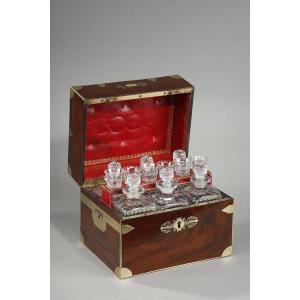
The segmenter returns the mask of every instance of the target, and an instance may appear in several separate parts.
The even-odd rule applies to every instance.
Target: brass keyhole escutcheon
[[[185,222],[182,218],[178,218],[174,223],[174,225],[173,225],[176,232],[177,230],[177,232],[182,230],[185,226]]]
[[[191,216],[186,218],[184,217],[177,218],[176,220],[172,221],[168,221],[162,224],[160,228],[161,232],[166,233],[175,232],[179,232],[185,229],[194,227],[198,222],[198,218],[194,216]]]

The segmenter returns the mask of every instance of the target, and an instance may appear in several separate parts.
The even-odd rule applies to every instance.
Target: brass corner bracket
[[[223,209],[222,210],[223,212],[228,214],[232,214],[234,209],[234,205],[232,204],[231,204],[227,206]]]
[[[133,275],[130,269],[127,268],[117,267],[116,266],[115,273],[119,279],[124,279],[132,277]]]
[[[121,231],[122,235],[126,234],[135,229],[133,226],[126,224],[122,224],[121,227]]]
[[[232,245],[231,245],[226,248],[225,249],[222,253],[221,257],[223,257],[230,256],[232,253]]]

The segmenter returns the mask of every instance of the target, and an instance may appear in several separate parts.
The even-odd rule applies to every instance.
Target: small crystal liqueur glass
[[[143,195],[145,189],[140,185],[141,181],[141,177],[139,173],[135,172],[136,173],[131,173],[127,174],[126,179],[126,186],[124,186],[122,190],[124,195],[115,195],[113,201],[114,206],[124,215],[127,216],[146,213],[151,211],[155,211],[157,208],[155,203],[152,198],[147,196]]]
[[[208,171],[207,166],[206,164],[208,159],[207,156],[203,155],[197,155],[193,157],[192,162],[192,166],[193,172],[197,178],[202,176],[206,175]]]
[[[163,209],[180,206],[188,204],[186,200],[185,200],[180,197],[176,197],[176,192],[175,192],[178,186],[178,181],[174,179],[174,171],[172,167],[168,166],[160,169],[159,173],[159,177],[162,178],[156,182],[156,186],[159,191],[160,192],[155,193],[152,195],[155,200],[161,209]]]
[[[173,152],[173,158],[175,174],[180,177],[188,176],[190,175],[191,163],[191,159],[186,157],[186,152],[183,150],[178,149]]]
[[[154,182],[156,181],[157,177],[157,169],[154,162],[152,157],[145,155],[147,156],[143,156],[140,161],[140,167],[141,171],[142,181],[147,183]]]
[[[118,189],[122,187],[122,180],[121,169],[121,165],[119,162],[113,161],[109,163],[107,169],[103,172],[105,173],[105,177],[104,178],[107,184],[107,187],[113,189]]]

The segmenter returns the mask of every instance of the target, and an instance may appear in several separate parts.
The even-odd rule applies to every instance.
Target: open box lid
[[[188,152],[189,137],[193,98],[193,86],[179,76],[176,75],[149,79],[72,87],[70,93],[70,111],[68,169],[69,173],[80,186],[92,186],[103,183],[104,171],[110,161],[116,160],[120,162],[122,166],[139,165],[140,158],[145,155],[152,155],[155,161],[164,160],[172,160],[172,152],[177,149],[183,149]]]

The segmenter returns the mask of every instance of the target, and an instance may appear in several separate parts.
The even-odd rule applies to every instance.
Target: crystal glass
[[[130,171],[126,176],[125,182],[127,186],[124,186],[122,190],[124,195],[114,195],[113,204],[124,216],[128,216],[145,213],[156,210],[157,208],[155,203],[152,198],[145,195],[143,195],[145,189],[141,185],[141,175],[137,172],[133,172],[131,168]]]
[[[122,190],[125,195],[126,195],[127,199],[139,199],[144,191],[144,188],[140,185],[141,181],[141,177],[140,174],[136,173],[129,173],[126,177],[126,185]]]
[[[128,175],[128,174],[132,174],[136,173],[140,175],[141,175],[141,171],[139,167],[137,166],[125,166],[127,167],[123,167],[121,172],[122,174],[123,179],[124,183],[126,183],[126,179]]]
[[[200,178],[206,175],[208,171],[206,163],[207,163],[207,157],[204,155],[200,155],[198,156],[194,156],[192,160],[192,164],[193,172],[196,178]]]
[[[121,165],[119,162],[113,161],[109,163],[107,169],[103,172],[105,173],[105,177],[104,178],[106,182],[108,187],[112,189],[118,189],[122,187],[122,180],[121,169]]]
[[[190,202],[196,203],[214,200],[222,198],[222,195],[219,190],[210,185],[211,181],[211,178],[203,168],[207,166],[205,164],[207,160],[201,159],[201,162],[196,163],[193,168],[194,174],[191,175],[190,178],[191,183],[184,188],[185,198],[189,198]]]
[[[162,160],[160,161],[158,161],[156,167],[157,165],[157,167],[158,173],[161,168],[170,167],[174,169],[174,163],[172,161]]]
[[[150,156],[143,156],[140,161],[140,165],[142,180],[143,182],[147,182],[147,183],[151,182],[155,182],[157,178],[157,169],[154,162],[153,158]]]
[[[174,180],[174,171],[172,167],[168,166],[169,167],[164,167],[160,169],[159,173],[159,177],[162,178],[156,182],[156,186],[158,190],[158,191],[153,193],[152,196],[154,198],[158,205],[160,209],[164,209],[174,207],[186,205],[189,203],[186,200],[181,197],[176,197],[176,192],[175,192],[178,186],[178,184],[177,180]]]
[[[173,157],[175,174],[180,177],[188,176],[190,175],[191,163],[191,159],[186,157],[186,152],[183,150],[178,149],[173,152]]]

